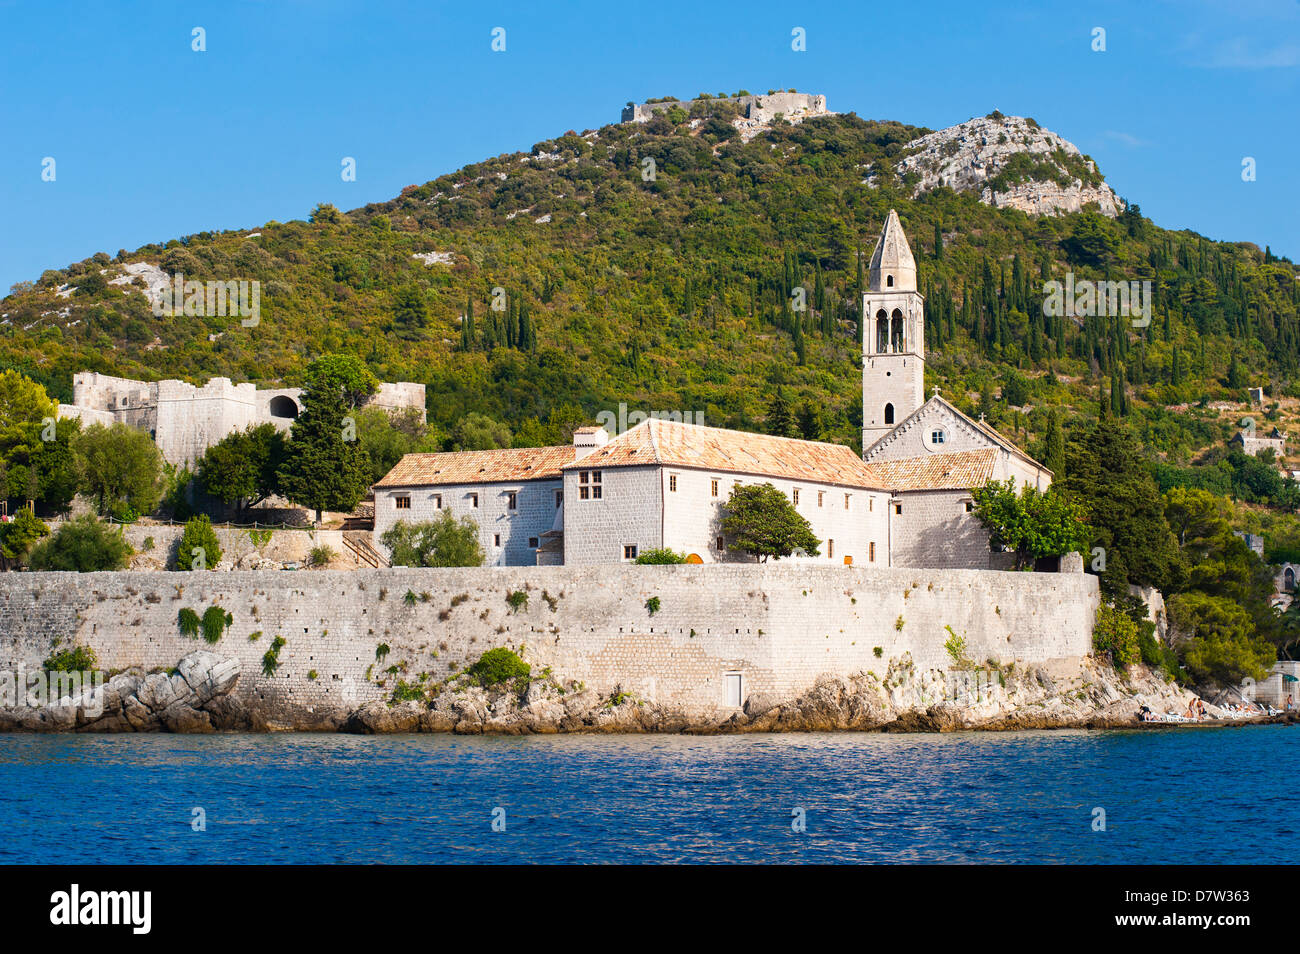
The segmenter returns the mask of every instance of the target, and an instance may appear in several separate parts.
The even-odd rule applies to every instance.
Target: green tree
[[[1081,507],[1084,518],[1092,530],[1091,546],[1104,548],[1106,567],[1101,583],[1108,594],[1126,596],[1129,583],[1165,589],[1181,581],[1184,571],[1181,556],[1165,518],[1163,501],[1150,470],[1130,433],[1119,422],[1100,421],[1091,428],[1076,432],[1067,446],[1065,477],[1053,485]]]
[[[148,434],[120,422],[107,427],[97,423],[80,433],[74,445],[82,478],[82,491],[95,500],[98,513],[129,521],[150,512],[157,506],[163,492],[162,471],[162,455]]]
[[[374,391],[375,378],[357,359],[330,354],[314,362],[308,369],[307,384],[301,396],[304,409],[292,426],[283,464],[278,472],[278,483],[283,493],[296,503],[314,510],[316,522],[320,522],[324,509],[351,513],[370,485],[370,461],[358,441],[354,412],[357,404]]]
[[[0,524],[0,567],[7,570],[24,559],[39,540],[49,534],[49,527],[37,518],[30,510],[24,507],[19,509],[10,522]]]
[[[390,563],[395,566],[426,567],[469,567],[482,565],[485,555],[479,541],[479,527],[470,517],[455,519],[449,510],[443,510],[433,521],[410,523],[399,521],[381,535],[381,543],[391,551]]]
[[[769,434],[784,437],[795,437],[800,436],[799,428],[782,389],[779,385],[767,406],[766,427]]]
[[[1025,486],[1017,493],[1013,477],[1004,482],[991,481],[983,487],[971,489],[975,504],[974,514],[989,533],[991,546],[1016,553],[1016,565],[1021,568],[1038,558],[1052,557],[1085,549],[1090,537],[1090,531],[1083,518],[1083,508],[1052,489],[1044,493],[1031,486]]]
[[[175,560],[175,568],[180,571],[203,570],[215,570],[223,555],[221,546],[207,515],[199,515],[187,520],[179,542]]]
[[[404,339],[413,340],[420,338],[428,319],[428,308],[423,294],[419,288],[411,284],[398,289],[394,297],[394,326],[397,334]]]
[[[1245,677],[1261,680],[1276,659],[1276,649],[1266,640],[1254,634],[1250,615],[1243,607],[1229,599],[1200,592],[1192,591],[1173,595],[1167,602],[1170,623],[1176,635],[1188,641],[1181,647],[1183,664],[1191,675],[1201,681],[1212,681],[1222,685],[1238,685]]]
[[[758,558],[759,562],[766,562],[769,557],[782,558],[800,550],[810,557],[819,555],[820,540],[814,536],[809,522],[799,514],[784,493],[769,483],[735,486],[724,506],[721,527],[731,546]]]
[[[250,425],[245,430],[233,432],[206,450],[199,462],[199,476],[207,493],[229,504],[237,504],[243,509],[279,492],[278,471],[284,464],[286,442],[283,435],[273,423],[267,422],[257,425]]]
[[[357,439],[369,462],[369,475],[372,483],[381,480],[406,454],[438,452],[441,448],[441,439],[436,429],[424,422],[419,409],[409,408],[395,413],[376,407],[365,407],[355,413]]]
[[[509,448],[512,443],[510,429],[506,425],[483,414],[471,412],[459,421],[452,432],[452,441],[453,449],[458,451]]]
[[[1057,413],[1054,409],[1048,412],[1047,420],[1043,442],[1043,463],[1054,475],[1058,481],[1064,476],[1065,468],[1065,443]]]
[[[121,529],[100,521],[90,514],[84,514],[63,524],[51,535],[35,545],[31,550],[28,560],[31,569],[39,571],[65,571],[90,572],[125,569],[132,551]]]

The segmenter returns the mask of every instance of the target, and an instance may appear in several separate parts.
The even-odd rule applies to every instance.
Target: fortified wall
[[[287,430],[301,411],[301,388],[258,389],[253,383],[235,383],[224,377],[213,378],[200,387],[175,379],[147,382],[90,372],[81,372],[73,375],[73,405],[59,404],[59,416],[79,418],[85,425],[121,422],[150,433],[166,461],[175,464],[191,463],[203,455],[205,450],[229,434],[253,424],[268,422]],[[425,414],[425,385],[411,382],[381,383],[366,405],[393,411],[411,408]]]
[[[54,648],[79,643],[94,648],[104,669],[168,669],[198,647],[242,661],[236,695],[270,722],[302,725],[391,696],[397,680],[439,682],[499,645],[515,648],[538,674],[548,666],[557,679],[576,680],[606,695],[620,690],[691,713],[725,716],[751,697],[794,698],[824,677],[870,671],[884,677],[891,661],[909,653],[919,669],[949,669],[954,664],[944,644],[953,634],[965,640],[966,655],[975,662],[1030,664],[1088,654],[1099,595],[1096,577],[1079,573],[1037,574],[988,571],[786,566],[777,565],[615,566],[365,570],[286,573],[0,573],[0,670],[38,670]],[[186,607],[200,616],[214,604],[234,618],[216,646],[180,634],[177,614]],[[263,675],[263,658],[277,635],[284,639],[273,676]]]
[[[827,113],[825,95],[781,91],[771,94],[716,98],[707,102],[729,102],[737,104],[744,118],[762,123],[769,122],[779,114],[785,117],[819,115]],[[656,114],[680,107],[688,111],[696,100],[672,101],[635,104],[622,108],[621,122],[647,122]]]

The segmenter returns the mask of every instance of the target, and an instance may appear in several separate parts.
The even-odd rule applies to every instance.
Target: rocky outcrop
[[[857,730],[927,731],[1137,727],[1142,706],[1159,715],[1185,713],[1194,695],[1140,665],[1124,675],[1094,660],[1063,660],[1051,666],[988,668],[919,672],[906,656],[894,662],[883,680],[868,671],[845,677],[827,677],[796,698],[782,700],[770,695],[751,694],[741,711],[719,710],[714,718],[705,718],[618,691],[603,695],[589,689],[570,689],[548,680],[532,681],[523,692],[466,687],[446,693],[429,703],[370,703],[353,712],[342,730],[370,734],[397,732],[450,732],[462,734],[517,734],[574,732],[646,732],[705,733]],[[1207,724],[1249,721],[1207,705]]]
[[[208,651],[197,651],[184,656],[171,673],[125,673],[117,675],[102,685],[84,689],[79,694],[59,699],[56,704],[0,709],[0,731],[63,732],[136,732],[167,731],[181,733],[212,732],[216,728],[207,709],[235,689],[240,673],[239,659],[224,659]]]
[[[1094,202],[1101,213],[1114,218],[1124,204],[1101,177],[1095,163],[1071,143],[1027,118],[993,114],[925,135],[907,144],[895,170],[904,182],[911,182],[914,196],[944,186],[959,192],[975,192],[985,204],[1019,209],[1031,214],[1055,214],[1079,211]],[[874,169],[866,183],[874,186],[878,173]]]

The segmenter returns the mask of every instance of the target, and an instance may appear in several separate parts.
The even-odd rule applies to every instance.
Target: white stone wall
[[[863,448],[868,448],[898,425],[924,402],[924,303],[921,295],[914,291],[871,290],[865,293],[863,300]],[[879,321],[892,321],[895,309],[901,313],[905,330],[902,351],[893,351],[892,323],[885,350],[880,348]],[[892,423],[886,423],[886,405],[893,405]],[[878,312],[884,310],[887,319],[878,319]]]
[[[559,479],[411,488],[389,488],[376,491],[373,546],[387,556],[389,552],[381,541],[382,534],[397,522],[416,523],[429,521],[439,517],[439,500],[442,510],[450,510],[455,518],[469,517],[478,525],[480,544],[484,550],[486,566],[530,566],[536,563],[536,549],[542,533],[558,527],[555,492],[563,488]],[[397,509],[396,500],[406,497],[411,501],[409,508]],[[516,509],[509,509],[510,492],[516,493]],[[477,508],[472,496],[477,494]]]
[[[892,504],[892,560],[895,567],[988,569],[990,564],[990,550],[987,533],[973,514],[966,511],[966,503],[972,500],[971,494],[964,490],[946,491],[917,491],[899,495]]]
[[[204,643],[179,634],[178,611],[220,605],[233,615],[233,624],[213,650],[243,663],[236,694],[264,710],[291,711],[304,722],[324,710],[388,698],[397,678],[382,671],[398,665],[401,678],[440,680],[496,645],[517,648],[537,672],[549,665],[559,679],[578,679],[603,694],[617,688],[699,714],[724,710],[724,673],[743,674],[742,699],[757,692],[790,698],[811,688],[821,676],[886,671],[890,661],[909,653],[919,669],[946,669],[954,664],[943,647],[950,631],[966,639],[969,659],[1021,665],[1088,654],[1099,590],[1093,575],[943,571],[781,564],[754,566],[619,566],[329,571],[306,573],[194,573],[0,574],[0,670],[37,669],[54,648],[76,642],[92,646],[105,668],[167,668]],[[277,634],[286,640],[275,675],[262,675],[262,657]],[[522,590],[529,595],[527,607],[512,613],[506,594]],[[392,649],[381,663],[375,659],[380,642]],[[653,595],[661,607],[652,616],[645,604]]]
[[[601,498],[580,499],[581,469],[564,471],[564,532],[565,564],[569,566],[623,562],[625,546],[634,545],[639,553],[664,546],[662,486],[659,466],[644,466],[601,469]]]

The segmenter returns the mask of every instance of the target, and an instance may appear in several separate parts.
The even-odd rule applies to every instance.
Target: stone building
[[[786,118],[821,115],[827,112],[825,95],[800,93],[788,91],[778,91],[770,94],[718,97],[708,102],[722,101],[736,104],[745,119],[766,123],[780,115]],[[648,122],[655,114],[679,108],[689,112],[695,100],[667,100],[661,102],[633,104],[624,107],[621,114],[621,122]]]
[[[209,447],[231,433],[267,421],[287,430],[301,410],[300,388],[259,389],[251,383],[236,384],[224,377],[213,378],[201,387],[177,380],[146,382],[83,371],[73,375],[73,404],[59,404],[59,417],[78,418],[85,424],[121,422],[149,432],[167,462],[179,465],[193,463]],[[402,381],[396,384],[382,383],[367,404],[395,411],[410,408],[417,409],[423,421],[425,410],[425,385]]]
[[[842,445],[748,433],[651,418],[611,440],[604,428],[584,428],[575,433],[574,446],[406,456],[375,488],[375,541],[398,520],[424,521],[445,509],[475,518],[490,565],[626,563],[649,549],[670,548],[699,563],[750,561],[730,547],[719,525],[723,505],[737,484],[770,483],[784,493],[822,542],[818,554],[793,557],[823,564],[985,569],[1005,565],[1004,555],[990,552],[988,536],[975,517],[971,490],[994,480],[1010,480],[1045,491],[1052,473],[983,420],[974,420],[936,393],[924,398],[924,300],[917,290],[916,264],[896,213],[891,209],[870,261],[869,286],[863,297],[863,457]]]
[[[1264,435],[1259,434],[1253,430],[1241,430],[1229,440],[1229,445],[1236,445],[1245,453],[1251,456],[1257,456],[1260,452],[1270,449],[1274,451],[1276,458],[1280,461],[1286,454],[1286,436],[1276,425],[1271,431]]]

